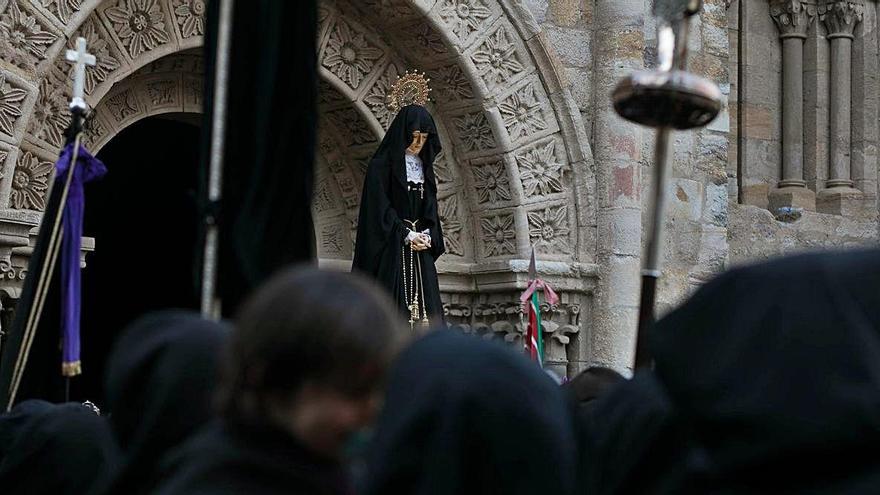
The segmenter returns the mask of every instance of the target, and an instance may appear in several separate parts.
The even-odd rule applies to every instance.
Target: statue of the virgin
[[[443,324],[443,312],[435,263],[445,250],[441,225],[438,214],[437,188],[433,162],[442,149],[433,118],[424,106],[428,99],[428,82],[423,75],[408,73],[398,79],[389,94],[389,108],[397,113],[380,145],[367,167],[359,215],[353,269],[368,273],[390,292],[412,327]]]

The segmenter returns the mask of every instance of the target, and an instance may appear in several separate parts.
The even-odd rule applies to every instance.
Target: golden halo
[[[399,76],[396,82],[392,86],[387,98],[387,105],[392,114],[396,114],[403,107],[413,104],[423,106],[429,101],[429,93],[432,91],[428,84],[431,79],[426,79],[424,73],[412,72],[407,71],[403,76]]]

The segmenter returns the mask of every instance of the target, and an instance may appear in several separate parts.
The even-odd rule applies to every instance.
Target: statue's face
[[[417,155],[420,153],[427,139],[429,134],[421,132],[417,130],[413,132],[413,138],[411,143],[407,150],[410,154]]]

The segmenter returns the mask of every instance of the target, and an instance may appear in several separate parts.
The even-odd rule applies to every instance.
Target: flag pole
[[[3,350],[3,358],[0,363],[0,410],[10,410],[14,403],[20,386],[57,263],[63,234],[61,229],[62,217],[77,163],[81,139],[88,107],[84,99],[85,73],[86,66],[95,66],[96,56],[87,53],[87,40],[81,37],[77,39],[76,50],[67,50],[66,59],[74,64],[74,81],[72,97],[69,107],[71,112],[71,121],[65,133],[66,137],[65,147],[72,144],[71,160],[63,186],[59,188],[55,187],[57,181],[52,181],[47,192],[48,199],[32,254],[28,264],[28,273],[16,309],[7,345]],[[65,376],[65,398],[69,398],[69,376]]]
[[[662,246],[664,230],[664,214],[669,168],[669,144],[672,131],[698,128],[706,125],[717,116],[721,109],[721,92],[715,84],[708,80],[686,72],[688,49],[688,37],[691,18],[702,10],[702,0],[654,0],[654,14],[659,17],[658,50],[659,70],[638,72],[622,80],[615,89],[612,95],[616,112],[627,120],[656,129],[654,162],[650,201],[650,215],[643,266],[636,348],[635,368],[651,367],[652,359],[647,344],[649,331],[653,324],[657,284],[661,272]]]
[[[208,204],[212,206],[205,218],[206,232],[203,261],[201,300],[201,311],[203,316],[216,319],[220,318],[220,302],[217,296],[218,251],[219,237],[217,210],[216,206],[221,199],[222,186],[223,158],[225,147],[226,116],[230,59],[232,16],[234,0],[219,0],[220,8],[215,66],[208,183]]]

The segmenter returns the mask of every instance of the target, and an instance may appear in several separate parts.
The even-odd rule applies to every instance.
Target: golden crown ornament
[[[387,97],[387,105],[392,114],[396,114],[401,108],[413,104],[423,106],[429,101],[429,93],[432,91],[428,84],[431,81],[425,77],[424,73],[412,72],[407,71],[404,75],[398,77],[397,81],[393,84]]]

